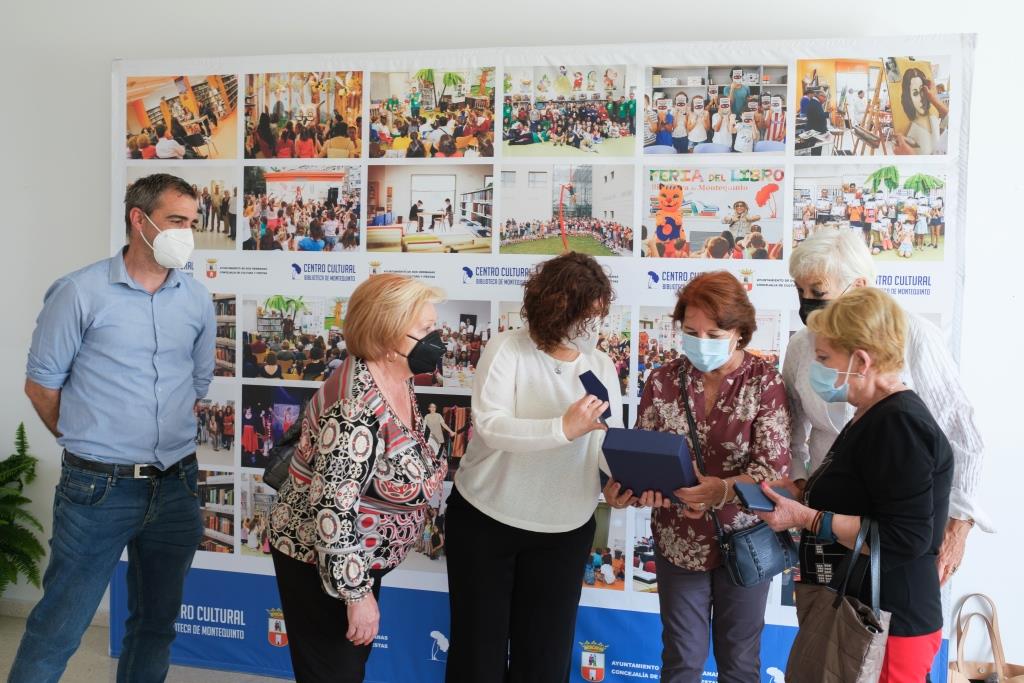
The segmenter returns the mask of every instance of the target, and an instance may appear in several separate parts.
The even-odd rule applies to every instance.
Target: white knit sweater
[[[622,403],[617,375],[610,357],[597,350],[581,353],[574,362],[559,362],[536,347],[525,328],[498,334],[488,343],[479,362],[472,393],[473,434],[455,477],[455,485],[465,500],[492,519],[520,529],[548,533],[574,530],[585,524],[595,510],[600,492],[598,466],[606,470],[601,449],[605,432],[597,430],[570,442],[562,431],[562,417],[569,405],[586,395],[578,375],[590,369],[609,391],[612,416],[606,421],[609,427],[622,427]]]
[[[983,457],[983,442],[974,421],[973,409],[958,380],[958,368],[946,347],[939,329],[927,320],[907,312],[908,330],[902,381],[920,396],[945,434],[953,449],[955,465],[949,513],[952,518],[973,519],[981,530],[992,532],[994,527],[975,499],[982,471]],[[815,394],[809,382],[809,369],[814,357],[814,336],[805,328],[793,335],[786,352],[783,374],[792,409],[792,479],[806,479],[822,462],[842,427],[852,418],[855,408],[848,404],[828,404]]]

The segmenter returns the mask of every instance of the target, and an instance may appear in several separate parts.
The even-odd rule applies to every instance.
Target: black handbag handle
[[[691,446],[694,453],[698,468],[702,476],[707,476],[705,464],[702,453],[696,423],[692,413],[684,369],[680,366],[680,379],[681,397],[688,423]],[[708,507],[719,539],[724,539],[725,535],[716,511]]]
[[[871,606],[876,618],[880,618],[880,538],[878,522],[867,518],[863,518],[850,558],[843,581],[840,586],[836,600],[837,604],[846,594],[848,584],[866,538],[869,545],[869,554],[871,589]]]

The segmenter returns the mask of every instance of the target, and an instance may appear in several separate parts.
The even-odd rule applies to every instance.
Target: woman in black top
[[[899,380],[907,327],[905,316],[897,303],[880,289],[862,288],[847,293],[808,318],[807,326],[815,336],[815,358],[810,371],[810,384],[826,402],[847,402],[857,407],[853,419],[841,431],[822,465],[806,484],[803,505],[766,490],[776,506],[774,513],[757,513],[775,529],[801,528],[801,582],[838,585],[842,578],[839,566],[849,553],[864,517],[878,522],[880,535],[881,579],[881,609],[892,613],[881,682],[925,679],[941,643],[942,613],[937,560],[947,518],[953,467],[952,448],[922,400]],[[847,592],[869,603],[871,586],[866,557],[860,557]]]

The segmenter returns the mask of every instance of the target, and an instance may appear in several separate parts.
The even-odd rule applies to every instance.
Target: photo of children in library
[[[557,255],[569,250],[597,256],[631,256],[633,252],[633,210],[634,174],[632,166],[593,165],[550,165],[525,167],[505,167],[501,170],[503,219],[499,221],[500,237],[500,253]]]
[[[128,77],[126,83],[126,131],[125,154],[128,160],[177,159],[237,159],[237,97],[238,83],[235,75],[201,75],[197,76],[180,76]]]
[[[236,230],[238,187],[231,169],[192,165],[166,168],[162,171],[178,176],[189,183],[199,196],[197,221],[192,225],[193,242],[196,250],[234,250],[236,243]],[[152,173],[152,168],[135,165],[126,167],[126,182],[128,187],[137,180]]]
[[[474,158],[494,156],[494,117],[495,67],[477,67],[463,70],[449,70],[425,68],[410,72],[379,72],[370,74],[369,153],[370,158]]]
[[[784,197],[784,171],[780,168],[749,169],[745,168],[707,167],[680,169],[647,169],[647,210],[641,236],[641,254],[646,257],[751,260],[781,260],[784,251],[783,220],[778,198]]]
[[[637,367],[635,374],[638,387],[637,396],[642,396],[645,384],[653,371],[679,358],[682,352],[683,332],[672,320],[673,309],[669,307],[658,307],[640,306]],[[756,315],[756,328],[745,351],[762,358],[778,367],[781,356],[781,341],[782,312],[770,310],[757,310]]]
[[[447,350],[433,371],[415,375],[413,381],[415,386],[471,389],[480,356],[491,336],[491,305],[489,301],[467,300],[449,300],[435,305],[437,316],[437,325]]]
[[[244,194],[242,214],[244,240],[242,248],[247,251],[301,251],[332,252],[357,251],[360,243],[361,212],[360,199],[362,169],[358,166],[278,167],[246,166],[244,170]]]
[[[265,483],[261,474],[242,472],[239,492],[240,506],[239,548],[242,556],[270,557],[269,528],[270,511],[277,498],[277,492]]]
[[[198,475],[198,495],[203,528],[203,536],[198,548],[202,551],[222,553],[235,553],[234,497],[235,493],[234,474],[228,471],[200,469]]]
[[[631,310],[630,306],[612,305],[607,316],[601,322],[597,330],[598,336],[597,348],[609,355],[615,366],[620,382],[620,390],[623,397],[627,394],[629,377],[631,338]],[[499,302],[498,332],[523,328],[524,324],[521,313],[522,302]]]
[[[800,155],[829,156],[854,155],[935,155],[948,153],[948,146],[951,57],[887,57],[860,59],[826,59],[797,61],[799,113],[796,119],[796,153]]]
[[[344,70],[340,72],[307,72],[252,74],[246,75],[245,112],[245,158],[356,158],[361,156],[363,73]]]
[[[603,156],[632,156],[634,151],[637,111],[635,83],[639,80],[639,68],[625,65],[560,65],[556,67],[507,68],[504,75],[503,132],[503,156],[550,157],[598,155]]]
[[[212,297],[216,318],[216,336],[214,377],[236,377],[236,299],[234,294],[221,294],[213,293]]]
[[[288,429],[299,419],[302,408],[317,390],[309,387],[252,385],[247,384],[242,386],[242,408],[241,419],[237,421],[241,426],[241,466],[252,468],[265,468],[270,451]]]
[[[367,211],[369,217],[366,232],[367,251],[372,252],[447,253],[491,253],[493,190],[493,167],[489,165],[456,165],[429,166],[372,165],[368,170]]]
[[[781,154],[785,151],[787,116],[785,103],[787,90],[787,68],[782,65],[716,65],[712,66],[668,66],[654,67],[648,70],[649,91],[644,94],[644,154],[760,153],[772,152]]]
[[[910,168],[903,166],[863,167],[848,166],[826,169],[803,167],[794,181],[793,238],[794,247],[818,230],[849,230],[862,237],[875,259],[882,261],[940,261],[944,259],[946,239],[945,210],[945,177],[928,168]]]
[[[424,419],[425,432],[429,443],[436,453],[446,453],[448,461],[448,471],[445,481],[453,481],[472,432],[471,396],[467,395],[424,393],[417,392],[416,396],[419,409]]]
[[[243,298],[241,315],[243,360],[243,377],[287,381],[324,381],[339,367],[347,354],[342,330],[347,300],[336,297],[306,297],[275,294],[262,298]]]
[[[625,555],[626,539],[626,521],[630,508],[614,509],[602,500],[598,505],[594,514],[596,525],[593,545],[584,566],[583,587],[597,589],[624,590],[626,561]]]
[[[221,383],[215,382],[210,385],[207,396],[195,402],[193,409],[197,424],[197,429],[195,438],[196,454],[200,466],[231,467],[235,465],[234,450],[236,427],[236,386],[232,383]]]

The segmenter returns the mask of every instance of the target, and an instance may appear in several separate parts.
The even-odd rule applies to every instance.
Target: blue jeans
[[[92,619],[124,548],[128,548],[127,588],[129,616],[117,673],[118,683],[145,683],[165,681],[169,666],[170,648],[175,636],[174,623],[179,613],[184,579],[203,534],[197,486],[197,466],[194,461],[172,474],[157,478],[116,478],[63,464],[54,500],[50,559],[43,578],[44,595],[32,611],[7,683],[45,683],[58,681]]]

